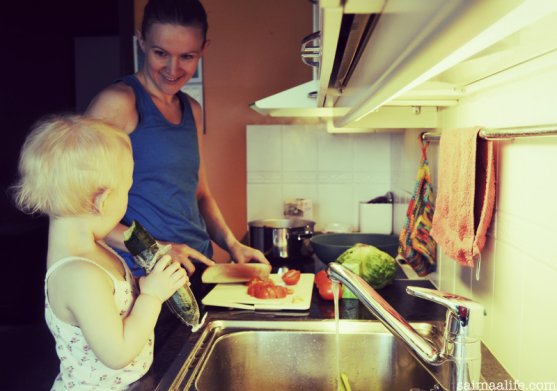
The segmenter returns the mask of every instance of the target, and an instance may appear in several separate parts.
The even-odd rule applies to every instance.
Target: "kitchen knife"
[[[244,264],[229,263],[225,264],[216,264],[207,268],[203,273],[201,278],[203,283],[233,283],[249,281],[252,278],[257,277],[263,279],[269,278],[271,270],[271,266],[266,264],[256,263],[246,263]]]

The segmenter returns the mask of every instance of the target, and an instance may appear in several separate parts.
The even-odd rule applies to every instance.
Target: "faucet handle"
[[[457,334],[463,336],[471,338],[480,338],[483,328],[483,318],[485,315],[484,307],[480,304],[465,297],[458,295],[433,289],[413,286],[408,286],[405,291],[410,295],[431,301],[446,307],[448,311],[447,321],[448,325],[454,322],[449,322],[449,315],[458,322],[458,329]]]

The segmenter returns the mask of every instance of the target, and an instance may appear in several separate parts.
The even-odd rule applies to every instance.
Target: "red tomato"
[[[276,298],[276,292],[275,287],[267,284],[261,284],[260,286],[259,284],[259,289],[256,289],[255,296],[256,298],[265,299],[271,299]]]
[[[318,290],[320,295],[322,299],[331,301],[334,300],[334,290],[333,286],[336,285],[338,286],[338,295],[339,299],[342,298],[342,288],[341,284],[337,283],[338,284],[334,284],[329,279],[329,283],[325,282],[318,286]]]
[[[274,286],[276,298],[283,298],[287,296],[287,288],[283,286]]]
[[[271,279],[263,280],[256,278],[252,278],[248,283],[247,293],[251,296],[255,297],[259,299],[272,299],[283,298],[290,294],[294,291],[284,286],[279,286],[275,285]]]
[[[327,274],[325,270],[322,270],[318,272],[315,277],[315,284],[316,284],[318,288],[322,283],[327,281],[328,280],[330,281]]]
[[[300,279],[301,273],[299,270],[291,269],[282,275],[282,279],[286,285],[296,285]]]
[[[325,300],[334,300],[333,291],[333,282],[329,278],[325,270],[320,270],[316,275],[315,279],[315,283],[318,289],[320,296]],[[341,284],[338,284],[339,294],[339,298],[343,297],[342,296],[342,288]]]
[[[263,280],[259,278],[253,278],[248,281],[247,286],[248,284],[248,294],[252,296],[260,295],[264,295],[263,290],[266,286],[273,285],[274,285],[272,281],[270,280]]]

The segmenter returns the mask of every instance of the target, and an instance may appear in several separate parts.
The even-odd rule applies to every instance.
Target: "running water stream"
[[[335,370],[336,376],[336,387],[337,391],[344,391],[344,387],[342,385],[340,363],[340,326],[339,322],[340,318],[339,313],[339,292],[340,284],[337,282],[333,282],[334,313],[335,318],[336,348],[335,356],[336,358],[336,366]]]
[[[336,345],[335,358],[335,374],[336,391],[351,391],[351,389],[348,378],[341,370],[340,361],[341,361],[340,346],[340,326],[339,303],[340,298],[341,286],[339,282],[332,281],[334,307],[335,325],[335,341]]]

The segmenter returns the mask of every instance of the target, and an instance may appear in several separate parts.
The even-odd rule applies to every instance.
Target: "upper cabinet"
[[[315,14],[319,24],[319,34],[308,38],[302,47],[307,60],[316,66],[315,79],[302,85],[255,102],[251,108],[273,116],[306,117],[319,117],[326,121],[330,132],[359,132],[387,128],[436,127],[438,108],[458,104],[459,98],[488,85],[502,75],[519,73],[524,64],[542,62],[557,65],[556,53],[557,47],[557,2],[544,0],[321,0]]]

